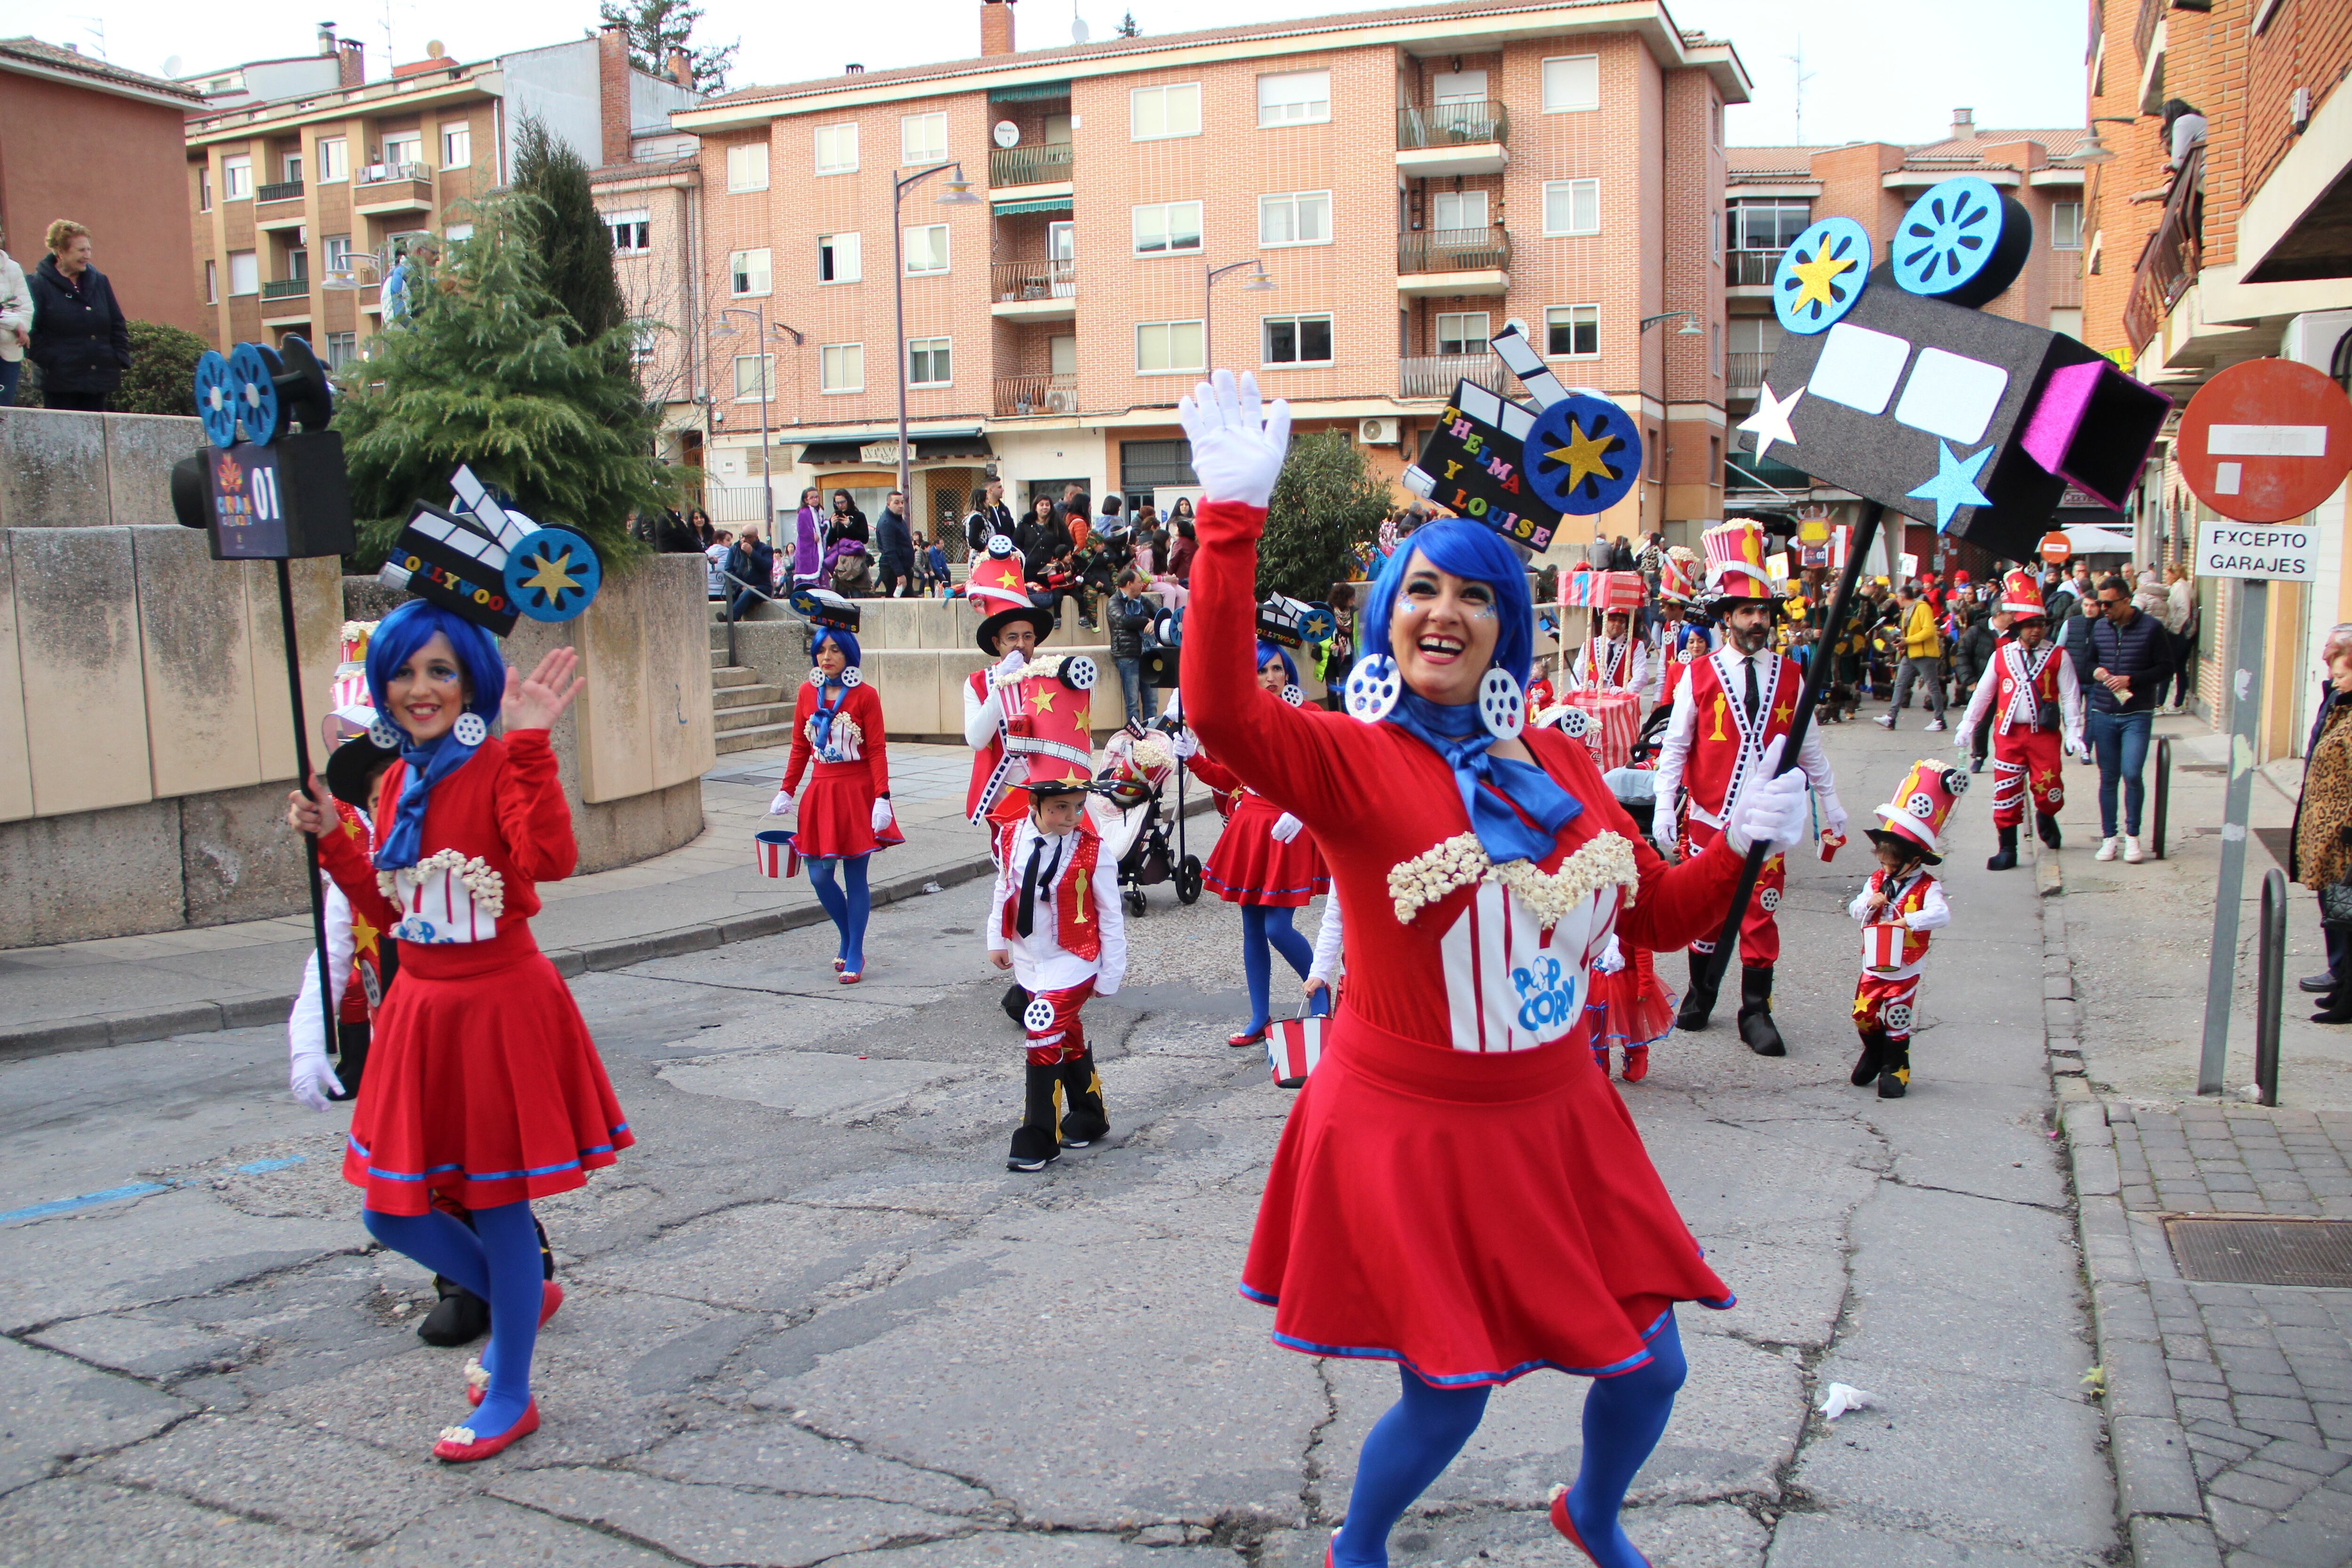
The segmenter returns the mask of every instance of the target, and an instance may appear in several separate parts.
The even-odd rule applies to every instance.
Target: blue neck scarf
[[[826,752],[830,745],[834,720],[840,705],[845,697],[846,686],[839,678],[823,678],[817,682],[819,692],[819,704],[812,721],[815,731],[812,739],[813,746],[820,752]]]
[[[415,867],[421,858],[422,827],[431,792],[436,784],[470,759],[477,748],[459,743],[453,731],[420,745],[403,731],[400,754],[408,770],[394,820],[373,861],[379,869],[394,870]]]
[[[1475,833],[1489,858],[1497,864],[1522,859],[1538,863],[1551,852],[1560,830],[1580,814],[1583,806],[1538,765],[1488,754],[1495,738],[1485,730],[1476,703],[1448,707],[1433,703],[1407,690],[1388,719],[1433,748],[1452,771]]]

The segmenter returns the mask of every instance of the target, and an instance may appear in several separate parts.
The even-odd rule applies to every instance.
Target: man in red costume
[[[2039,588],[2029,573],[2013,569],[2003,578],[2000,611],[2014,617],[1984,677],[1979,680],[1956,737],[1959,757],[1969,757],[1979,724],[1992,722],[1993,820],[2000,836],[2000,850],[1987,861],[1989,870],[2004,870],[2016,866],[2018,833],[2030,794],[2039,837],[2053,850],[2063,843],[2056,814],[2063,805],[2063,753],[2082,749],[2084,704],[2073,661],[2046,638],[2047,618]]]
[[[1763,566],[1764,539],[1758,523],[1742,518],[1706,531],[1709,586],[1718,595],[1726,643],[1695,663],[1678,687],[1659,759],[1652,836],[1664,852],[1680,841],[1691,854],[1703,850],[1721,834],[1724,813],[1774,740],[1786,736],[1799,700],[1801,675],[1793,660],[1768,649],[1776,600]],[[1780,947],[1776,913],[1787,880],[1784,858],[1774,854],[1765,863],[1739,932],[1742,993],[1738,1022],[1743,1040],[1759,1055],[1783,1056],[1787,1049],[1770,1015],[1771,979]],[[1817,730],[1809,729],[1799,759],[1818,805],[1822,830],[1842,836],[1846,820]],[[1690,990],[1676,1017],[1680,1028],[1705,1029],[1716,999],[1710,978],[1716,944],[1709,939],[1690,943]],[[1687,793],[1687,821],[1678,834],[1678,795]]]

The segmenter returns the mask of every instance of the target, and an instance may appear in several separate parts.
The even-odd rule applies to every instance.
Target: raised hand
[[[1255,374],[1246,372],[1236,381],[1232,372],[1221,369],[1180,401],[1177,415],[1190,439],[1193,469],[1202,484],[1205,500],[1234,501],[1262,509],[1266,506],[1286,454],[1290,432],[1290,412],[1286,400],[1276,399],[1270,412],[1263,409]]]
[[[501,711],[509,731],[547,730],[570,706],[586,682],[576,674],[580,655],[567,645],[551,649],[527,678],[516,668],[509,667]]]

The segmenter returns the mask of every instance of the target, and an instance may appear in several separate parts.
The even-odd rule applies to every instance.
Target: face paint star
[[[551,599],[561,591],[580,586],[579,581],[565,572],[570,561],[568,552],[548,555],[532,555],[527,559],[537,567],[536,574],[525,580],[524,586],[541,591]]]
[[[1569,465],[1570,474],[1565,488],[1572,490],[1590,476],[1605,482],[1612,482],[1616,477],[1602,458],[1610,437],[1588,436],[1575,419],[1570,418],[1570,440],[1568,445],[1552,449],[1546,454],[1553,459]]]
[[[1854,258],[1835,258],[1828,255],[1825,247],[1810,261],[1796,263],[1790,267],[1790,274],[1800,280],[1801,289],[1790,309],[1797,309],[1816,300],[1826,310],[1834,308],[1836,302],[1832,295],[1831,285],[1837,277],[1855,265]]]
[[[1934,500],[1937,508],[1936,525],[1939,532],[1948,529],[1956,511],[1963,505],[1988,506],[1990,499],[1979,489],[1975,479],[1993,450],[1990,445],[1964,459],[1958,457],[1947,442],[1938,441],[1938,472],[1935,478],[1906,492],[1909,497]]]
[[[1740,431],[1754,434],[1757,437],[1754,456],[1760,460],[1768,455],[1770,445],[1775,441],[1794,445],[1797,440],[1790,426],[1790,415],[1804,395],[1804,388],[1801,386],[1784,400],[1777,399],[1768,383],[1761,386],[1757,411],[1736,427]]]

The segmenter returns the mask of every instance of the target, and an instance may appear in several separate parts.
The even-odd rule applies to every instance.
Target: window
[[[735,356],[733,363],[735,396],[738,401],[756,401],[761,398],[763,391],[772,397],[774,387],[773,371],[774,356],[771,354]]]
[[[1597,305],[1570,305],[1549,308],[1546,313],[1546,354],[1557,357],[1593,356],[1599,353]]]
[[[731,253],[730,259],[730,292],[736,298],[771,293],[770,249],[761,248]]]
[[[1328,244],[1331,238],[1331,200],[1330,192],[1308,192],[1263,195],[1259,202],[1260,245],[1272,246]]]
[[[1448,355],[1486,353],[1491,333],[1489,313],[1484,311],[1441,313],[1436,318],[1437,353]]]
[[[416,130],[384,136],[383,163],[394,167],[422,162],[422,133]]]
[[[1160,255],[1182,252],[1198,253],[1202,248],[1202,203],[1197,201],[1139,205],[1133,208],[1133,252],[1139,256]]]
[[[950,363],[950,339],[940,337],[909,340],[908,346],[908,381],[910,386],[942,386],[951,384]]]
[[[604,221],[611,234],[613,249],[618,254],[639,254],[649,249],[649,213],[640,211],[605,215]]]
[[[297,185],[303,181],[303,160],[298,153],[284,154],[281,160],[281,182]]]
[[[207,258],[204,265],[205,301],[208,305],[218,303],[217,279],[217,268],[215,260]]]
[[[1548,112],[1587,110],[1599,109],[1599,58],[1595,54],[1546,58],[1542,64],[1542,110]]]
[[[452,245],[470,239],[474,233],[474,226],[470,222],[446,225],[444,231],[444,238]]]
[[[947,116],[943,111],[901,117],[902,164],[911,166],[940,163],[947,158]]]
[[[827,394],[863,391],[863,349],[861,343],[824,345],[821,352],[822,390]]]
[[[1204,368],[1202,321],[1193,321],[1139,323],[1136,330],[1138,373],[1146,374],[1183,372],[1197,373]]]
[[[862,279],[862,240],[858,233],[819,236],[818,243],[819,282],[848,282]]]
[[[1787,248],[1811,222],[1810,202],[1765,199],[1732,202],[1727,214],[1730,247],[1736,250],[1759,250],[1778,253]]]
[[[325,236],[322,240],[323,265],[331,272],[349,270],[351,264],[351,237],[346,234]]]
[[[949,228],[945,223],[910,227],[905,230],[905,271],[909,276],[946,273],[950,268]]]
[[[1313,70],[1262,76],[1257,79],[1258,124],[1263,127],[1328,121],[1330,118],[1328,70]]]
[[[2082,226],[2083,204],[2078,201],[2061,201],[2051,204],[2051,244],[2054,249],[2080,249],[2082,245]]]
[[[1440,231],[1482,230],[1487,227],[1487,193],[1481,191],[1440,192],[1432,198],[1432,227]]]
[[[1332,316],[1322,315],[1269,317],[1262,319],[1262,363],[1267,365],[1328,363],[1332,360]]]
[[[1707,216],[1707,227],[1711,257],[1718,262],[1722,256],[1722,215],[1710,210]]]
[[[814,132],[815,174],[827,174],[856,172],[859,162],[858,126],[854,122],[817,128]],[[761,185],[765,186],[763,153]]]
[[[1200,88],[1198,83],[1136,89],[1130,90],[1130,132],[1133,142],[1197,135],[1202,130]]]
[[[346,137],[322,138],[316,144],[316,159],[319,181],[323,184],[345,181],[349,176],[348,142]]]
[[[1438,106],[1485,102],[1487,99],[1487,72],[1481,69],[1437,74],[1431,79],[1432,101]]]
[[[286,279],[289,281],[302,281],[308,279],[308,250],[301,248],[294,248],[288,251]]]
[[[231,200],[249,197],[252,194],[252,169],[250,157],[246,155],[225,157],[222,163],[224,197]]]
[[[1544,186],[1543,232],[1548,235],[1589,235],[1600,232],[1600,183],[1596,178],[1548,182]]]
[[[2054,307],[2050,310],[2048,324],[2050,331],[2066,335],[2079,341],[2083,339],[2084,311],[2080,307],[2067,308]]]
[[[1723,348],[1724,334],[1721,322],[1711,322],[1706,325],[1712,374],[1718,376],[1723,375],[1725,368]]]
[[[330,369],[339,368],[351,363],[357,358],[356,331],[331,331],[326,335],[327,363]]]
[[[469,168],[472,163],[469,125],[443,130],[441,140],[441,166],[445,169]]]
[[[211,175],[209,165],[198,167],[198,191],[199,211],[211,212],[214,204]]]
[[[1192,466],[1192,452],[1188,439],[1119,442],[1121,491],[1149,498],[1157,486],[1197,486],[1200,482]]]
[[[231,297],[257,294],[259,290],[259,276],[257,251],[231,251],[228,256]]]
[[[726,152],[728,190],[734,193],[765,190],[769,184],[769,147],[764,142],[730,145]],[[824,173],[822,155],[824,132],[819,132],[820,173]]]

